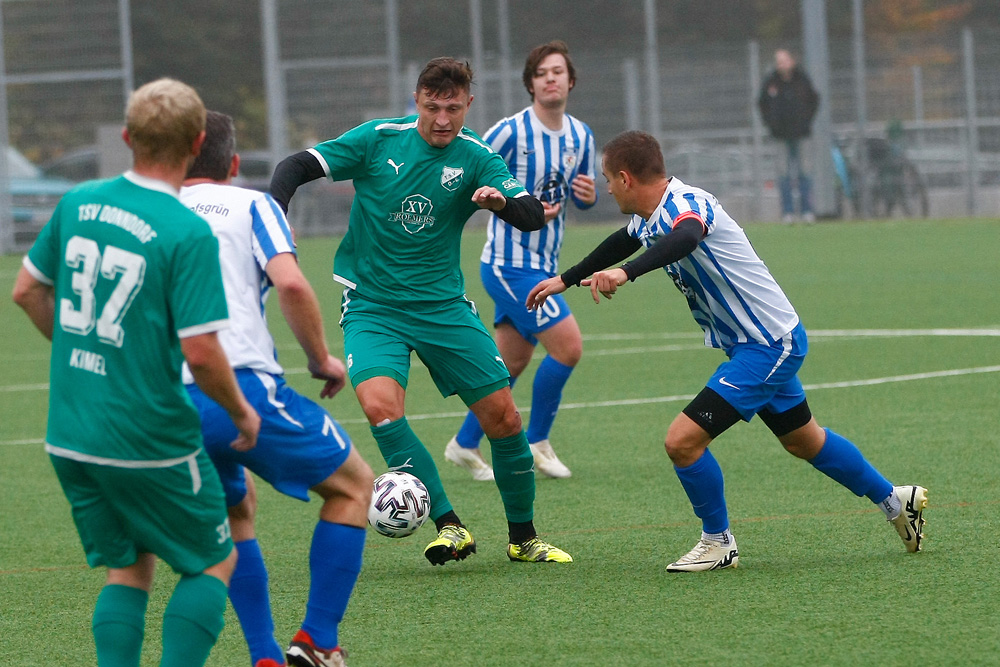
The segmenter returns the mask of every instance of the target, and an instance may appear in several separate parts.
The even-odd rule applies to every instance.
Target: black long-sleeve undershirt
[[[621,267],[631,281],[648,272],[675,262],[691,253],[697,246],[703,236],[704,229],[701,220],[690,218],[681,221],[667,234],[658,239],[650,248],[633,260],[626,263]],[[579,285],[580,281],[592,274],[624,260],[641,247],[641,242],[628,234],[627,227],[623,227],[610,235],[582,261],[561,274],[561,278],[566,286]]]
[[[529,195],[518,197],[506,197],[506,203],[504,208],[495,212],[498,217],[519,230],[525,232],[532,232],[542,229],[546,224],[543,207],[540,201],[534,197]]]
[[[269,185],[268,191],[279,204],[285,213],[287,213],[289,203],[297,188],[306,183],[322,178],[326,175],[318,159],[308,151],[301,151],[286,158],[277,165]]]

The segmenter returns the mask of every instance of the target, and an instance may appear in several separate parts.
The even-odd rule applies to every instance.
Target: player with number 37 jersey
[[[73,450],[82,454],[122,460],[163,460],[189,455],[201,446],[200,422],[181,384],[182,356],[178,337],[221,330],[229,324],[219,267],[218,244],[206,222],[183,206],[163,183],[129,172],[114,179],[85,183],[66,194],[25,259],[24,265],[38,281],[55,285],[55,319],[50,377],[50,415],[46,440],[49,446]],[[93,419],[96,414],[114,417],[106,421]]]

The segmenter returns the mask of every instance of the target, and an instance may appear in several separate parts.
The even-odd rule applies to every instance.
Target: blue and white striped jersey
[[[796,326],[800,320],[793,307],[753,248],[744,231],[725,211],[715,196],[699,188],[686,185],[674,176],[670,181],[661,201],[650,221],[633,214],[627,232],[648,248],[660,237],[670,232],[676,223],[689,218],[701,220],[706,234],[695,250],[683,259],[663,267],[686,299],[694,318],[703,329],[707,346],[727,349],[738,343],[753,342],[771,346]]]
[[[558,258],[564,235],[566,208],[571,199],[578,208],[585,209],[591,207],[574,198],[570,185],[574,178],[581,174],[595,178],[595,145],[592,131],[586,124],[565,113],[563,128],[555,132],[545,127],[530,106],[516,114],[499,121],[483,137],[504,160],[512,173],[533,196],[551,204],[562,203],[562,208],[558,216],[540,230],[531,233],[519,231],[493,214],[488,222],[488,237],[480,261],[491,265],[539,269],[554,275],[558,272]]]
[[[252,190],[229,185],[206,183],[183,187],[180,192],[181,202],[208,222],[219,243],[219,253],[230,327],[219,332],[218,336],[232,367],[253,369],[279,375],[284,371],[278,363],[273,340],[267,326],[264,306],[271,284],[265,273],[266,264],[277,254],[295,252],[290,229],[284,214],[270,195]],[[194,380],[185,362],[183,370],[183,381],[189,385]]]

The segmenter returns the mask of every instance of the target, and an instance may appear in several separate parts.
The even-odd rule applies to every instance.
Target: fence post
[[[510,33],[509,4],[508,0],[498,0],[498,32],[500,61],[499,66],[500,84],[499,88],[501,100],[499,112],[496,117],[506,117],[513,112],[512,72],[510,62]]]
[[[129,0],[119,0],[119,9],[118,16],[119,20],[120,54],[122,62],[123,98],[126,104],[134,87],[134,73],[132,36]]]
[[[483,81],[485,81],[485,71],[482,16],[482,9],[481,0],[469,0],[470,22],[470,33],[473,64],[473,69],[478,68],[483,74]],[[476,91],[477,103],[470,108],[471,117],[467,123],[477,134],[484,134],[488,128],[485,114],[487,98],[485,93],[487,86],[483,85]]]
[[[400,47],[397,0],[385,0],[386,24],[386,46],[388,66],[388,81],[389,93],[388,97],[391,116],[403,115],[405,105],[403,101],[403,93],[400,80]]]
[[[866,176],[868,172],[868,157],[866,135],[867,121],[866,79],[864,37],[864,21],[862,0],[852,0],[853,18],[854,66],[855,83],[858,144],[857,154],[858,172],[857,185],[860,197],[860,217],[868,217],[871,213],[871,196],[868,180]]]
[[[977,157],[979,146],[974,65],[974,45],[972,31],[967,26],[963,31],[963,64],[966,99],[966,119],[967,131],[966,135],[967,187],[967,211],[970,216],[976,215],[977,209],[977,191],[979,178]]]
[[[659,140],[662,131],[661,120],[661,113],[660,77],[656,26],[657,22],[655,0],[645,0],[644,9],[645,31],[645,52],[648,95],[649,125],[649,132]]]
[[[622,63],[626,126],[625,130],[641,130],[641,121],[640,112],[641,108],[638,66],[636,60],[632,58],[625,58]]]
[[[920,65],[912,66],[914,94],[914,118],[916,130],[916,144],[923,147],[924,141],[924,107],[922,73],[922,69]]]
[[[279,39],[277,28],[277,17],[276,0],[261,0],[261,14],[264,78],[266,101],[268,113],[268,141],[272,169],[277,163],[288,155],[285,82],[283,69],[281,65]]]
[[[830,60],[826,10],[826,0],[802,0],[803,48],[807,70],[820,97],[819,105],[813,125],[813,138],[810,143],[813,151],[814,209],[819,216],[830,216],[835,210],[835,188],[831,144],[833,139],[832,120],[832,99],[830,83]]]
[[[15,242],[14,226],[7,155],[9,140],[6,68],[4,54],[2,5],[0,2],[0,255],[13,251]]]
[[[750,218],[755,221],[760,221],[762,217],[761,201],[766,193],[763,186],[764,180],[761,171],[761,160],[763,128],[757,107],[757,94],[762,78],[760,64],[760,55],[759,44],[756,40],[752,40],[748,42],[749,78],[749,102],[752,131],[751,171],[752,175],[750,194]]]

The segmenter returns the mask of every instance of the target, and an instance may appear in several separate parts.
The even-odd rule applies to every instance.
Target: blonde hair
[[[130,95],[126,110],[126,126],[129,136],[132,150],[137,161],[172,164],[181,164],[190,156],[193,142],[205,128],[206,118],[206,108],[195,90],[182,82],[168,78],[162,78],[143,85]]]

